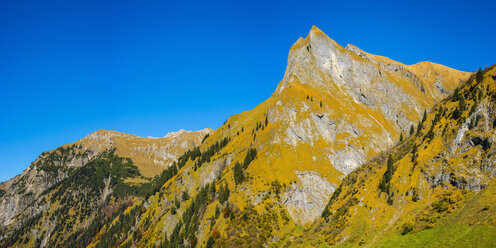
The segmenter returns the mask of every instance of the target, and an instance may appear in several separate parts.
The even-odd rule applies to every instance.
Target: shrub
[[[405,235],[413,231],[414,229],[414,228],[413,224],[409,223],[405,223],[404,225],[403,223],[401,235]]]

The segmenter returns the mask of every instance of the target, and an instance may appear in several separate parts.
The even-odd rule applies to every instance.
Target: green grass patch
[[[439,227],[411,234],[394,236],[389,239],[374,246],[377,247],[496,247],[496,226],[482,225],[474,226],[470,226],[467,224],[457,224],[455,225]]]

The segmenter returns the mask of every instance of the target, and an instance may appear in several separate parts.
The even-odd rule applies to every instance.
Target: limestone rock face
[[[296,84],[316,92],[310,96],[325,103],[321,110],[317,111],[308,108],[306,103],[298,106],[292,101],[282,105],[282,110],[274,113],[275,121],[282,121],[287,128],[285,142],[292,145],[302,142],[311,143],[319,138],[329,143],[336,143],[336,135],[343,134],[351,136],[347,141],[344,148],[330,151],[329,157],[331,164],[345,174],[357,167],[370,155],[391,146],[401,132],[406,133],[418,120],[422,114],[469,75],[462,72],[457,80],[442,80],[443,71],[425,73],[439,76],[433,85],[414,72],[409,70],[409,66],[384,58],[369,54],[352,45],[348,45],[345,49],[328,37],[317,28],[313,27],[307,38],[298,40],[290,51],[286,73],[276,92],[275,97],[283,94]],[[338,106],[329,106],[325,100],[329,97],[341,102]],[[365,146],[357,144],[356,139],[367,139]],[[425,92],[426,84],[438,90]],[[358,112],[357,108],[364,109],[362,113]],[[306,113],[311,117],[303,117]],[[370,132],[371,128],[377,131]],[[344,143],[342,139],[337,141]]]
[[[287,173],[294,173],[308,169],[325,176],[334,187],[339,180],[379,152],[388,149],[398,140],[400,134],[407,135],[412,125],[416,126],[422,115],[462,82],[471,74],[454,70],[434,63],[424,62],[413,65],[405,65],[387,58],[370,54],[350,44],[345,49],[314,26],[306,38],[301,38],[291,47],[285,74],[271,98],[267,102],[266,110],[269,122],[274,124],[273,130],[267,134],[272,144],[277,144],[290,152],[280,156],[269,157],[269,165],[282,167],[273,170],[291,170]],[[313,211],[309,204],[295,204],[287,209],[290,213],[304,213],[305,217],[301,216],[295,218],[301,220],[314,219],[320,215],[319,211]],[[287,160],[298,161],[295,155],[305,150],[309,151],[314,159],[289,165]],[[317,198],[330,194],[325,190],[310,191],[311,187],[305,187],[299,190],[303,195],[320,194]],[[287,195],[294,195],[295,189],[288,188]],[[281,156],[286,156],[285,162],[281,161]],[[298,166],[303,163],[310,166]]]
[[[316,173],[311,171],[301,172],[297,171],[296,173],[298,178],[297,182],[291,185],[284,196],[283,201],[290,215],[296,222],[305,224],[311,222],[315,216],[319,216],[327,203],[329,197],[335,189],[330,184],[327,180]]]

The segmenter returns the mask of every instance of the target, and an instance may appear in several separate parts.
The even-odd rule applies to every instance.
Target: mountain
[[[41,228],[47,237],[40,242],[47,245],[48,237],[53,238],[52,232],[65,225],[76,226],[67,233],[77,230],[86,225],[95,216],[92,212],[96,211],[108,201],[118,205],[131,196],[144,196],[154,182],[153,177],[159,175],[175,161],[181,155],[188,150],[199,145],[205,137],[214,130],[208,129],[195,132],[181,131],[159,138],[145,138],[113,131],[99,130],[74,143],[62,146],[54,150],[45,152],[38,158],[21,174],[2,184],[3,193],[0,199],[0,228],[3,238],[10,236],[10,241],[16,240],[18,234],[17,229],[26,234],[38,222],[42,221],[45,226]],[[79,217],[79,221],[59,217],[65,212],[71,212],[72,216]],[[64,236],[58,232],[56,236]]]
[[[76,177],[55,176],[49,181],[39,181],[50,189],[44,201],[54,201],[36,215],[23,209],[24,217],[9,218],[11,224],[2,230],[0,241],[9,246],[21,246],[124,247],[239,247],[300,245],[304,246],[376,244],[395,234],[396,229],[384,230],[373,224],[357,230],[351,228],[365,224],[368,215],[338,222],[342,228],[335,232],[334,215],[343,206],[348,206],[344,215],[351,214],[350,207],[361,206],[361,198],[348,198],[347,187],[353,187],[353,196],[359,193],[372,199],[366,207],[374,207],[398,217],[380,219],[397,228],[401,215],[391,210],[426,202],[427,189],[412,185],[408,197],[417,193],[418,199],[412,204],[400,203],[396,181],[401,179],[398,167],[401,147],[417,142],[418,160],[422,159],[421,151],[437,151],[432,148],[423,148],[419,136],[435,145],[438,129],[426,130],[433,115],[441,105],[444,111],[457,104],[445,98],[460,94],[473,80],[473,75],[429,62],[406,65],[387,58],[367,53],[352,45],[342,47],[314,26],[306,38],[300,38],[290,49],[285,75],[270,98],[251,110],[232,116],[219,128],[203,138],[207,132],[169,157],[170,152],[159,148],[170,143],[107,131],[90,135],[77,144],[75,150],[63,153],[85,158],[89,155],[79,151],[80,146],[100,151],[90,159],[75,163],[72,157],[58,158],[58,166],[71,168],[74,163],[85,173],[73,173]],[[465,180],[458,181],[474,196],[488,188],[493,175],[467,168]],[[433,178],[427,177],[422,185],[435,182],[433,187],[440,187],[451,178],[451,172],[432,163]],[[5,195],[0,198],[3,203],[7,199],[30,199],[23,192],[15,191],[10,180]],[[381,183],[380,193],[377,181],[384,177],[384,154],[391,154],[395,163],[389,166],[390,179]],[[91,207],[79,206],[82,198],[88,195],[95,203]],[[452,152],[462,146],[457,144],[452,147],[439,146],[435,149]],[[74,225],[43,224],[50,218]],[[470,142],[487,145],[490,141],[481,136]],[[457,130],[454,124],[442,127],[446,134]],[[464,116],[468,110],[458,105],[457,115]],[[493,89],[480,87],[484,98]],[[96,180],[99,186],[80,190]],[[367,236],[370,232],[385,232],[383,236]],[[483,71],[485,80],[491,80],[490,71]],[[372,238],[356,241],[355,234]],[[374,177],[376,181],[364,184],[369,179],[365,176]],[[459,178],[461,171],[452,171],[455,178]],[[113,198],[109,200],[101,196],[107,196],[113,191]],[[7,209],[7,204],[1,203],[0,210]],[[412,223],[414,233],[421,229]],[[445,160],[457,159],[450,155]],[[163,171],[162,164],[170,167]],[[15,229],[24,231],[13,234]]]

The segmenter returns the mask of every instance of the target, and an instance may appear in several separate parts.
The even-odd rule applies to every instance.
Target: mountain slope
[[[412,125],[421,119],[423,113],[467,78],[469,74],[428,63],[427,67],[418,66],[416,73],[406,69],[387,71],[388,67],[363,58],[351,51],[340,46],[314,26],[307,38],[298,40],[290,51],[286,73],[273,95],[254,109],[232,116],[200,146],[200,154],[204,154],[215,143],[226,138],[230,141],[210,157],[210,161],[203,161],[197,156],[188,157],[178,169],[178,174],[165,184],[160,191],[149,199],[149,205],[133,230],[142,230],[139,240],[127,235],[125,245],[151,246],[159,245],[166,240],[174,246],[207,243],[212,236],[218,246],[253,246],[281,242],[281,236],[294,231],[311,222],[320,216],[329,198],[345,176],[373,156],[395,144],[401,133],[406,133]],[[191,196],[202,196],[202,204],[198,204],[194,197],[182,199],[183,194]],[[432,93],[436,83],[441,85],[446,92]],[[248,155],[254,148],[256,152],[255,159]],[[225,187],[230,193],[225,200]]]
[[[145,197],[159,181],[151,176],[158,175],[187,150],[200,144],[204,138],[212,130],[207,129],[196,132],[188,132],[183,130],[177,133],[172,133],[162,138],[145,138],[111,131],[99,130],[78,141],[44,153],[37,159],[22,173],[4,184],[4,193],[0,199],[0,243],[13,244],[22,239],[28,244],[41,244],[53,246],[65,240],[68,236],[88,226],[102,208],[110,208],[110,212],[115,211],[120,205],[135,201],[132,196]]]
[[[494,180],[496,174],[495,157],[496,148],[493,144],[496,136],[495,128],[496,104],[496,67],[493,66],[483,71],[479,72],[449,98],[434,107],[421,123],[420,128],[404,141],[347,176],[331,199],[323,214],[323,220],[315,223],[303,236],[299,237],[294,246],[306,246],[317,243],[350,247],[361,245],[372,247],[489,247],[496,246],[496,211],[493,206],[496,199],[496,186]]]

